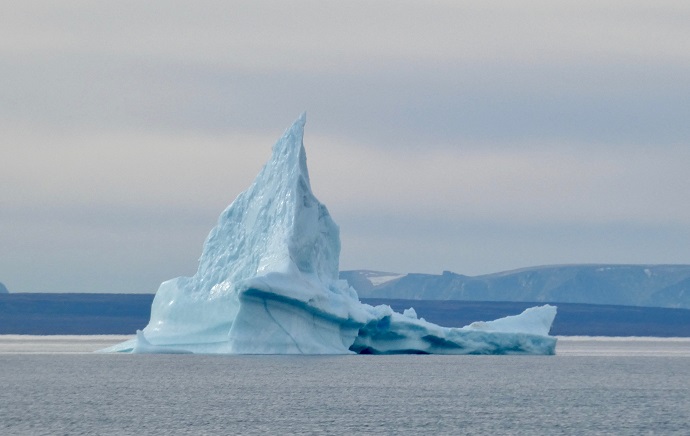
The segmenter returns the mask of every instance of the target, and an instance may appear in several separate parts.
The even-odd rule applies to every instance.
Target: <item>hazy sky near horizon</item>
[[[305,140],[313,189],[341,227],[341,269],[439,273],[444,270],[471,275],[543,264],[570,263],[690,263],[690,4],[686,1],[346,1],[111,1],[40,1],[6,3],[0,7],[0,280],[13,292],[154,292],[161,281],[195,272],[202,245],[221,211],[249,184],[270,155],[271,146],[302,111],[308,112]]]

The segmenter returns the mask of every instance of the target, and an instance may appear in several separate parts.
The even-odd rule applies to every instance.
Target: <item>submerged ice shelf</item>
[[[339,230],[325,206],[316,199],[311,189],[303,143],[303,132],[306,119],[304,113],[284,134],[273,147],[272,156],[253,182],[222,214],[205,242],[197,273],[192,277],[180,277],[162,283],[154,298],[149,324],[133,339],[104,350],[112,352],[165,353],[296,354],[401,353],[483,354],[554,354],[556,339],[548,335],[557,308],[548,305],[528,309],[519,315],[488,322],[477,322],[462,328],[445,328],[419,319],[412,308],[400,315],[386,305],[372,306],[360,302],[354,289],[338,278],[340,246]]]

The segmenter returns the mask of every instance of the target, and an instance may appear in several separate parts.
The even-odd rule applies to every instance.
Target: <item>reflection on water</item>
[[[0,435],[69,434],[258,434],[659,434],[687,434],[687,412],[690,407],[690,342],[686,339],[660,339],[569,338],[560,340],[556,356],[221,356],[96,354],[92,352],[128,337],[1,337],[0,345]]]
[[[690,338],[613,337],[586,337],[558,337],[556,356],[669,356],[690,357]],[[133,335],[52,336],[0,335],[0,354],[69,354],[90,353],[133,338]]]
[[[660,338],[638,337],[559,337],[556,353],[561,356],[667,356],[690,357],[690,338]]]

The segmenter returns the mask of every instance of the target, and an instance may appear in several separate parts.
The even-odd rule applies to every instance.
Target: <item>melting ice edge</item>
[[[461,328],[445,328],[418,318],[413,308],[397,314],[387,305],[372,306],[360,302],[355,290],[338,278],[340,247],[339,229],[326,208],[312,193],[302,135],[307,116],[303,113],[273,146],[272,155],[249,188],[238,196],[222,214],[205,242],[197,273],[192,277],[180,277],[162,283],[155,296],[148,325],[133,339],[103,350],[110,352],[156,353],[281,354],[551,354],[555,354],[556,338],[548,335],[556,313],[556,307],[548,305],[526,309],[522,314],[485,322],[476,322]]]

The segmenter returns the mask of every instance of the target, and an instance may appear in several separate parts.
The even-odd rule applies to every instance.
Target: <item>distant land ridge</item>
[[[9,293],[9,292],[5,285],[1,282],[0,283],[0,294]]]
[[[0,334],[59,335],[133,334],[138,329],[142,329],[149,321],[154,294],[16,293],[0,294]],[[550,333],[556,335],[690,337],[690,309],[676,309],[626,306],[558,303],[558,312]],[[494,319],[519,313],[529,307],[534,306],[535,302],[490,302],[435,300],[362,299],[362,302],[373,305],[388,304],[398,312],[413,306],[418,315],[432,322],[460,328],[474,321]]]
[[[341,271],[340,276],[356,289],[361,298],[384,298],[388,299],[490,301],[573,303],[674,308],[690,308],[690,265],[632,265],[610,264],[575,264],[531,267],[477,276],[468,276],[447,271],[439,275],[414,273],[404,274],[364,270]]]

